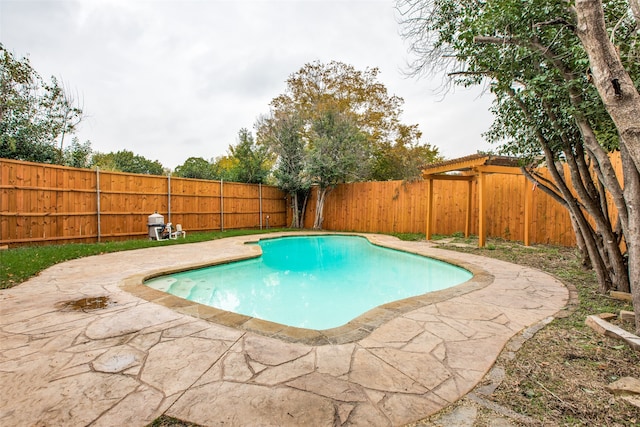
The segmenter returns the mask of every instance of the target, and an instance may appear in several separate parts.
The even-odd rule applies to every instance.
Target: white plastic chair
[[[176,224],[175,231],[171,233],[171,235],[173,239],[177,239],[180,235],[181,236],[184,238],[186,238],[186,231],[183,230],[181,224]]]

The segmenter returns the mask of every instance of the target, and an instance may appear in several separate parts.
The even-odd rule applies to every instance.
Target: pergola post
[[[478,175],[478,196],[479,218],[478,243],[478,247],[484,247],[486,243],[486,201],[485,178],[485,173],[479,170]]]
[[[465,238],[469,238],[471,231],[472,209],[472,199],[473,181],[471,178],[468,182],[468,186],[467,203],[466,208],[465,231]]]
[[[429,178],[427,180],[427,198],[426,221],[426,225],[425,236],[426,240],[430,240],[433,232],[432,226],[433,228],[433,191],[434,193],[433,184],[433,179]]]

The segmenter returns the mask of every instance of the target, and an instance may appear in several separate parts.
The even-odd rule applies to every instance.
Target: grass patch
[[[389,233],[392,235],[400,239],[400,240],[409,241],[418,241],[425,240],[425,234],[423,233]]]
[[[193,233],[188,233],[187,237],[173,240],[154,241],[145,239],[94,243],[78,243],[59,245],[31,246],[5,250],[0,250],[0,289],[6,289],[21,283],[52,265],[65,261],[78,258],[106,253],[162,246],[183,244],[200,242],[235,236],[258,234],[271,232],[284,231],[288,229],[269,229],[267,230],[235,230]]]

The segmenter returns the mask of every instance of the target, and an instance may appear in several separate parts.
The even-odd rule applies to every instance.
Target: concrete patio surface
[[[244,244],[266,235],[227,238],[208,242],[152,248],[94,256],[57,264],[19,286],[0,292],[0,426],[42,426],[144,426],[162,414],[203,425],[322,426],[399,426],[429,416],[465,395],[484,377],[509,339],[524,328],[555,315],[568,301],[568,291],[559,281],[540,271],[478,256],[436,249],[428,242],[405,242],[389,236],[364,235],[374,243],[442,259],[464,266],[476,274],[474,279],[455,288],[385,305],[363,315],[344,327],[319,332],[283,326],[204,307],[139,285],[142,279],[165,270],[175,270],[256,255],[257,246]],[[270,237],[294,233],[272,233]]]

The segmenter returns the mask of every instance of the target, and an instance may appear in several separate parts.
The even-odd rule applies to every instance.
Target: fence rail
[[[92,242],[100,240],[115,240],[148,236],[147,216],[155,212],[165,215],[165,222],[180,223],[185,230],[200,231],[246,228],[259,228],[265,226],[268,215],[270,227],[284,227],[287,223],[287,206],[285,194],[276,187],[254,184],[245,184],[171,177],[131,174],[108,171],[81,169],[0,159],[0,245],[35,244],[49,242]]]

